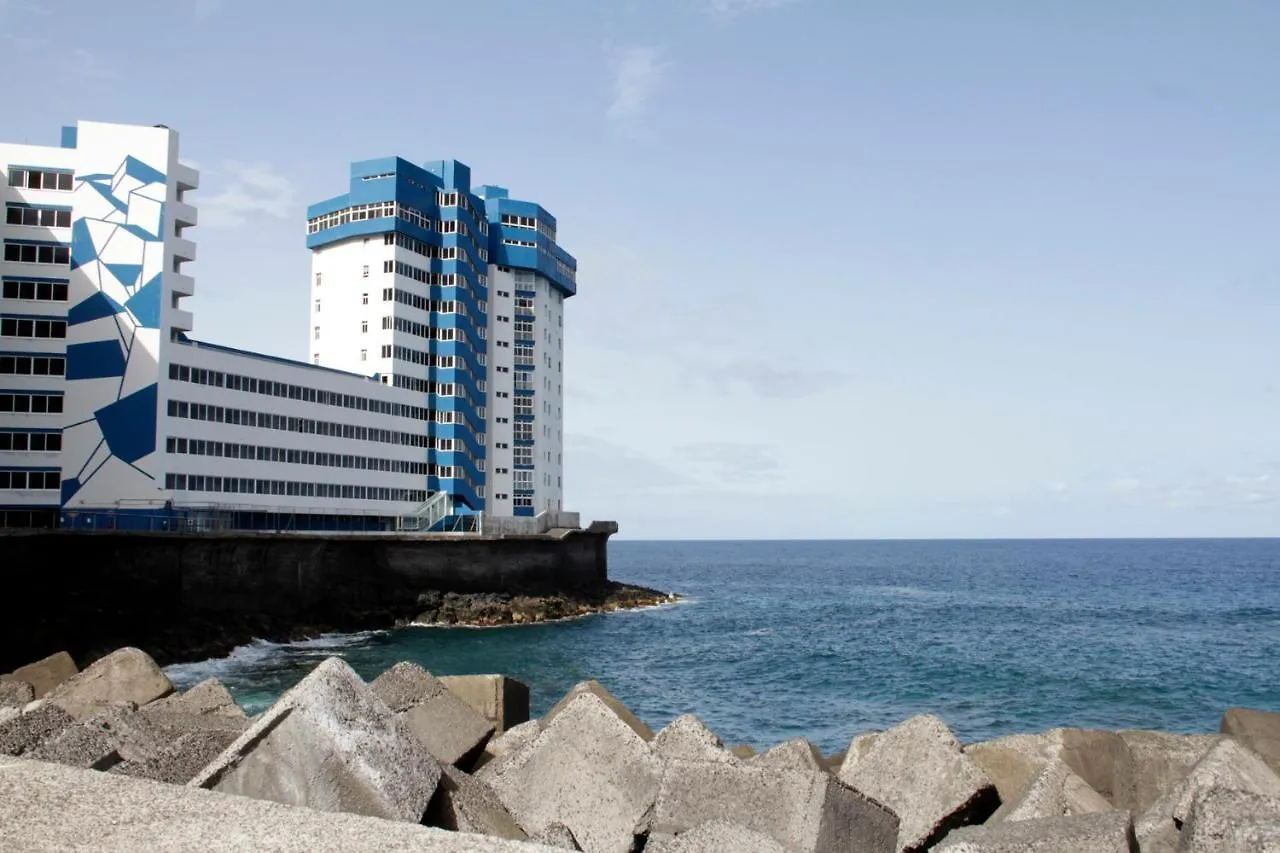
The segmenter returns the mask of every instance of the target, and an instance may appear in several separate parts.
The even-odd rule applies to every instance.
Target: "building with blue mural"
[[[563,503],[563,301],[576,292],[576,261],[557,244],[555,219],[537,204],[512,199],[500,186],[471,186],[469,168],[453,160],[416,165],[398,158],[352,163],[348,192],[308,208],[306,242],[312,257],[308,363],[199,342],[183,302],[196,284],[182,269],[196,254],[188,232],[199,220],[187,195],[199,187],[198,173],[178,160],[178,135],[170,129],[83,122],[63,131],[61,147],[0,145],[0,158],[6,170],[0,305],[0,526],[166,527],[171,525],[252,529],[475,530],[489,519],[556,516]]]

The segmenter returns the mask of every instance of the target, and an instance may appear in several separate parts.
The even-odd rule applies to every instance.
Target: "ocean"
[[[222,659],[171,666],[165,671],[180,688],[217,675],[250,713],[260,710],[327,656],[341,655],[367,680],[400,660],[414,660],[435,674],[505,673],[530,685],[533,714],[541,714],[580,679],[596,678],[656,730],[681,713],[695,713],[727,742],[762,747],[802,735],[829,753],[843,749],[854,734],[889,727],[918,712],[936,713],[966,742],[1060,726],[1159,729],[1178,732],[1214,731],[1225,708],[1246,705],[1280,712],[1280,540],[1093,541],[611,542],[610,577],[685,595],[681,604],[552,624],[481,629],[420,627],[325,637],[291,644],[253,643]]]

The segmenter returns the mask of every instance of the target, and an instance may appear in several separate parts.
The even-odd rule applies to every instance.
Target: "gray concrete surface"
[[[32,685],[24,681],[11,679],[4,681],[0,681],[0,708],[8,708],[21,709],[34,700],[34,691]]]
[[[540,723],[544,729],[575,699],[582,694],[589,693],[595,696],[607,705],[619,719],[627,725],[646,742],[653,741],[654,734],[651,729],[596,680],[587,680],[577,684],[541,718]]]
[[[0,682],[11,680],[22,681],[31,685],[34,691],[34,699],[40,699],[55,687],[77,674],[78,669],[72,657],[66,651],[59,651],[42,659],[22,666],[10,673],[0,676]]]
[[[794,738],[774,746],[752,759],[753,764],[810,772],[825,770],[823,758],[819,750],[811,743],[803,738]]]
[[[1105,812],[1112,810],[1111,804],[1086,783],[1060,759],[1054,759],[1036,776],[1018,798],[1002,804],[987,822],[992,823]]]
[[[1055,728],[1042,733],[1012,735],[964,747],[965,754],[980,766],[996,786],[1002,801],[1007,802],[1017,799],[1046,764],[1056,759],[1062,760],[1093,789],[1113,804],[1118,764],[1127,760],[1127,748],[1122,738],[1114,732],[1067,728]]]
[[[919,715],[881,733],[863,757],[839,775],[842,781],[894,810],[901,820],[898,849],[910,851],[926,848],[953,827],[985,821],[999,806],[999,798],[994,786],[983,770],[963,752],[959,743],[943,721],[932,715]]]
[[[175,693],[147,704],[144,709],[148,711],[159,711],[193,715],[212,715],[246,719],[245,713],[235,701],[228,689],[217,678],[209,678],[181,693]]]
[[[1177,787],[1172,808],[1172,817],[1179,823],[1185,822],[1190,812],[1192,803],[1197,794],[1210,789],[1223,788],[1274,798],[1280,798],[1280,777],[1253,751],[1233,740],[1227,739],[1218,743],[1201,758]]]
[[[77,770],[54,764],[0,757],[0,853],[65,853],[72,850],[99,853],[138,853],[143,850],[170,853],[226,853],[251,850],[263,853],[346,853],[369,850],[391,853],[552,853],[552,848],[348,814],[326,812],[91,771]]]
[[[833,773],[838,776],[852,772],[853,768],[863,759],[873,746],[881,733],[877,731],[872,731],[856,735],[838,761],[829,760],[825,763]]]
[[[444,765],[442,777],[429,809],[426,822],[444,829],[481,834],[523,841],[527,836],[507,810],[489,785],[450,765]]]
[[[662,763],[632,726],[619,716],[614,707],[591,690],[581,691],[559,709],[533,741],[513,754],[511,759],[490,781],[500,800],[526,832],[534,836],[555,821],[567,825],[586,853],[629,853],[637,830],[656,797],[662,776]]]
[[[104,707],[123,702],[130,702],[140,706],[173,693],[174,688],[151,657],[139,649],[126,647],[118,649],[52,689],[44,698],[62,708],[74,717],[81,720],[88,719]]]
[[[95,728],[82,724],[69,726],[23,753],[23,757],[40,761],[53,762],[83,769],[106,770],[121,761],[114,740],[107,734]]]
[[[1104,813],[1000,823],[992,826],[966,827],[953,830],[935,850],[939,853],[1136,853],[1130,816],[1127,811],[1113,811]]]
[[[405,722],[388,708],[343,660],[329,657],[260,716],[242,736],[191,781],[188,785],[327,811],[340,811],[414,822],[421,821],[442,774],[439,764]]]
[[[1222,737],[1215,735],[1185,735],[1145,731],[1122,731],[1117,733],[1126,747],[1116,761],[1114,791],[1111,801],[1116,808],[1127,809],[1137,816],[1149,808],[1167,791],[1184,779],[1192,768]]]
[[[484,716],[420,666],[412,662],[401,662],[382,673],[368,686],[393,711],[403,718],[412,732],[441,763],[469,768],[495,730],[493,724]]]
[[[1275,771],[1280,775],[1280,713],[1276,713],[1246,708],[1231,708],[1224,713],[1220,723],[1221,733],[1231,736],[1254,751]]]
[[[495,733],[499,734],[530,719],[529,687],[518,680],[501,675],[489,674],[485,675],[468,675],[442,676],[438,679],[452,692],[481,714],[493,725]]]
[[[790,850],[824,853],[853,850],[859,853],[891,853],[898,848],[899,820],[893,812],[833,778],[825,771],[797,771],[750,762],[734,764],[673,759],[666,762],[666,769],[654,811],[652,831],[659,836],[677,836],[709,821],[725,820],[766,835]]]
[[[645,853],[749,853],[793,853],[768,836],[736,823],[723,820],[705,822],[677,836],[662,836],[651,840],[645,848]]]
[[[17,756],[35,747],[43,741],[74,725],[76,720],[56,705],[41,704],[30,710],[25,710],[20,714],[0,724],[0,755]]]
[[[1180,853],[1273,853],[1280,850],[1280,799],[1224,788],[1209,788],[1198,793],[1182,828],[1179,849]]]
[[[654,736],[651,745],[653,752],[663,759],[682,759],[732,763],[738,760],[724,745],[720,738],[695,715],[683,715],[676,718]]]
[[[531,840],[559,850],[578,851],[580,853],[582,849],[578,844],[571,830],[563,824],[557,822],[550,824]]]

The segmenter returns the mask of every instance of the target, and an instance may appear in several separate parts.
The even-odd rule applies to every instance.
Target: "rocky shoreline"
[[[1229,708],[1216,734],[1180,735],[1161,732],[1058,729],[962,745],[938,717],[920,714],[884,731],[856,733],[843,753],[825,755],[800,737],[758,753],[746,746],[728,747],[695,716],[680,716],[656,733],[596,681],[581,682],[541,718],[529,720],[528,688],[499,674],[437,678],[414,663],[399,663],[366,684],[341,658],[328,658],[260,715],[249,719],[213,678],[179,694],[150,656],[136,648],[122,648],[82,670],[63,652],[0,677],[0,850],[306,851],[388,849],[429,853],[576,850],[597,853],[1035,853],[1260,853],[1280,848],[1280,713]]]
[[[399,620],[396,626],[492,627],[562,621],[602,613],[645,608],[674,603],[682,599],[679,595],[613,581],[607,581],[595,586],[566,591],[550,591],[518,593],[466,593],[432,590],[419,594],[418,601],[421,612],[412,620]]]

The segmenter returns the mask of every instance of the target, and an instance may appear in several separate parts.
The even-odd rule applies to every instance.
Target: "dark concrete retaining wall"
[[[418,593],[430,589],[461,592],[568,591],[601,583],[607,579],[607,540],[617,525],[599,523],[561,537],[451,538],[430,539],[383,536],[122,533],[55,531],[0,533],[0,576],[6,606],[1,609],[0,673],[63,649],[82,665],[123,645],[139,646],[162,663],[221,655],[252,638],[287,639],[328,631],[348,631],[387,627],[416,615]]]

